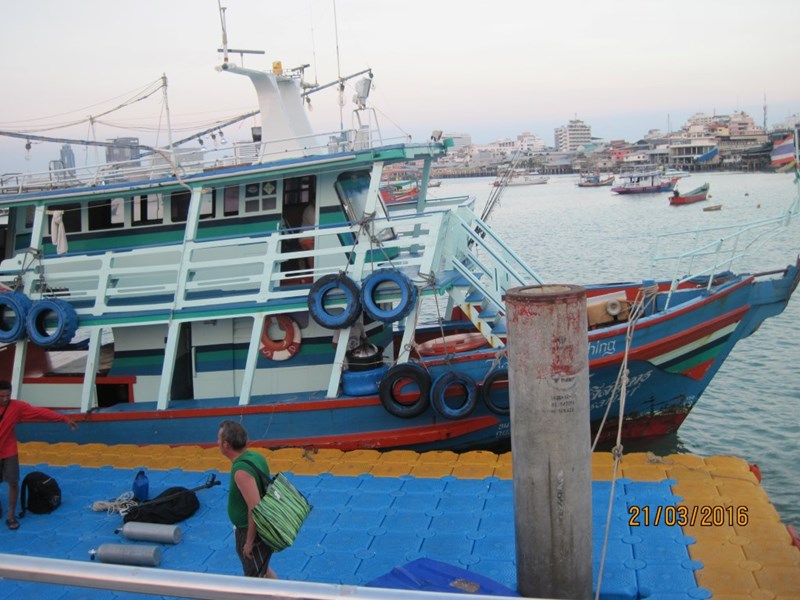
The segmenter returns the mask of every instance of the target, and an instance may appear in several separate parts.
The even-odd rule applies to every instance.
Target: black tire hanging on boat
[[[26,326],[27,316],[32,305],[31,299],[19,292],[5,292],[0,294],[0,343],[13,343],[25,337],[27,333]],[[6,318],[9,311],[15,315],[11,321]]]
[[[323,327],[330,329],[341,329],[351,326],[358,318],[361,312],[360,291],[358,284],[343,273],[326,275],[317,280],[310,288],[307,302],[310,315],[314,321]],[[344,295],[346,302],[343,312],[336,314],[329,313],[324,306],[325,296],[334,289],[340,289]]]
[[[78,327],[78,318],[74,307],[67,302],[56,298],[50,298],[36,301],[28,313],[26,324],[29,338],[34,343],[43,348],[57,348],[67,345],[73,337]],[[48,317],[51,313],[55,323],[52,327],[52,331],[48,331]]]
[[[467,374],[453,371],[447,371],[436,378],[431,388],[431,403],[438,414],[447,419],[454,420],[469,416],[474,410],[477,404],[477,385],[473,378]],[[453,386],[459,386],[463,388],[465,395],[464,402],[459,406],[454,408],[448,405],[446,400],[447,390]]]
[[[492,386],[500,379],[508,379],[508,369],[497,369],[490,373],[483,381],[480,391],[480,398],[487,408],[492,412],[499,415],[508,415],[510,412],[510,398],[507,405],[503,406],[494,401],[492,397]]]
[[[418,291],[416,287],[407,275],[396,269],[378,269],[368,276],[363,282],[361,292],[361,301],[364,312],[373,319],[379,321],[387,323],[398,321],[408,315],[416,304],[418,296]],[[398,286],[401,296],[397,305],[387,310],[380,307],[374,298],[379,286],[384,283],[393,283]]]
[[[422,367],[414,363],[404,363],[393,366],[382,379],[379,386],[379,397],[384,407],[390,414],[402,418],[412,418],[420,415],[426,410],[429,404],[429,398],[431,383],[431,378],[428,372]],[[397,384],[405,380],[415,383],[419,390],[419,397],[411,403],[401,402],[395,393]]]

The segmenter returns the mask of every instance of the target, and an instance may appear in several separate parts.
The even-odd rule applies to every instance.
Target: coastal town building
[[[591,127],[587,125],[582,121],[578,119],[573,119],[565,126],[559,127],[555,129],[555,150],[561,152],[574,152],[578,150],[582,147],[591,143]]]
[[[521,132],[514,139],[504,138],[485,145],[466,145],[470,138],[469,134],[457,134],[454,151],[438,163],[439,167],[458,170],[463,169],[484,174],[515,159],[524,161],[524,167],[545,174],[558,174],[578,172],[613,172],[643,165],[649,165],[697,172],[716,169],[766,170],[770,168],[770,152],[776,136],[782,138],[800,124],[800,115],[794,114],[777,124],[771,133],[758,125],[751,116],[741,111],[735,111],[729,114],[716,114],[694,113],[680,128],[666,132],[656,128],[651,129],[639,140],[632,142],[621,140],[605,141],[591,136],[591,126],[576,118],[555,129],[554,147],[548,147],[540,136],[528,131]],[[774,132],[784,132],[781,136]]]

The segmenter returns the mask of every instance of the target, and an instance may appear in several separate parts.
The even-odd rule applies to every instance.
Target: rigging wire
[[[117,111],[142,101],[148,98],[161,90],[163,86],[163,82],[160,79],[157,86],[153,88],[153,83],[149,84],[134,96],[112,108],[95,115],[61,124],[42,125],[37,127],[23,128],[19,133],[33,133],[49,131],[60,129],[82,124]],[[18,121],[15,123],[21,123],[35,121],[40,121],[50,117],[46,117],[39,119],[33,119],[25,121]],[[64,115],[69,113],[61,113]],[[99,104],[93,105],[98,106]]]

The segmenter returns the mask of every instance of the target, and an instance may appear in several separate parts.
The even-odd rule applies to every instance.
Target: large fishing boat
[[[76,433],[50,423],[21,424],[19,439],[117,444],[215,444],[219,421],[236,418],[247,427],[255,445],[357,448],[467,449],[507,444],[510,434],[504,293],[510,288],[540,284],[539,278],[472,208],[472,198],[427,198],[431,165],[450,145],[437,131],[425,143],[377,144],[368,128],[339,132],[320,143],[304,114],[303,69],[260,71],[235,66],[226,56],[220,71],[252,79],[261,111],[261,136],[236,148],[235,155],[217,159],[208,151],[187,155],[170,146],[125,163],[108,163],[95,170],[67,169],[4,178],[0,206],[8,212],[0,274],[0,367],[21,399],[68,412],[81,423]],[[732,274],[723,256],[712,270],[667,280],[587,286],[592,426],[620,420],[618,376],[624,362],[628,379],[622,419],[624,437],[670,433],[681,424],[736,343],[754,332],[764,319],[782,312],[799,280],[797,263],[762,274]],[[383,172],[391,165],[420,164],[419,196],[414,206],[390,213],[379,195]]]

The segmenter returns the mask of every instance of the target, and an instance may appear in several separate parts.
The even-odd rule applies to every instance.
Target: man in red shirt
[[[15,512],[19,487],[19,462],[15,427],[18,422],[42,420],[67,423],[71,429],[75,430],[78,426],[76,422],[64,415],[42,407],[34,407],[24,402],[11,398],[12,387],[9,381],[0,380],[0,483],[7,481],[9,488],[9,504],[6,523],[9,529],[19,529],[19,524],[15,517]],[[0,505],[0,514],[2,509]]]

